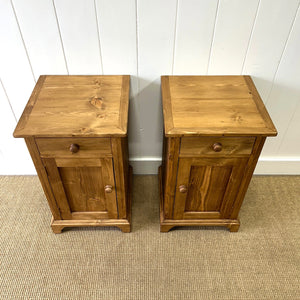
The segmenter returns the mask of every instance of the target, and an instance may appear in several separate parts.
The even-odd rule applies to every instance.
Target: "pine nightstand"
[[[232,231],[238,231],[239,225],[238,214],[258,159],[267,136],[276,136],[277,132],[253,83],[251,77],[247,76],[162,76],[162,89],[164,120],[164,137],[163,164],[159,171],[160,177],[161,211],[160,219],[162,232],[166,232],[175,226],[203,225],[210,226],[226,226]]]
[[[117,226],[124,232],[130,232],[130,188],[131,168],[128,164],[127,130],[129,91],[129,76],[41,76],[38,81],[34,90],[14,132],[14,137],[24,137],[34,163],[53,216],[51,225],[54,232],[59,234],[64,227],[93,226]]]

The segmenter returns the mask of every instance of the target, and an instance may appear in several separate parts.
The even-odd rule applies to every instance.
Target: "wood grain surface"
[[[64,188],[63,183],[61,179],[59,170],[57,166],[54,158],[47,158],[42,160],[45,167],[47,174],[48,180],[51,186],[52,190],[60,211],[61,213],[62,219],[70,219],[72,218],[71,211],[68,201],[65,189]]]
[[[229,179],[232,171],[232,167],[206,166],[192,166],[190,172],[189,184],[188,189],[187,196],[187,200],[185,204],[185,211],[219,211],[220,209],[221,203],[224,196]]]
[[[165,141],[166,145],[165,146],[166,150],[165,155],[165,159],[164,182],[164,189],[163,187],[164,195],[164,200],[163,207],[164,213],[166,218],[172,218],[173,216],[174,201],[176,180],[178,167],[179,152],[180,144],[180,138],[167,138]]]
[[[26,137],[25,140],[28,150],[30,154],[38,175],[40,181],[42,186],[49,205],[51,212],[53,216],[56,220],[60,220],[62,218],[57,201],[56,201],[52,188],[48,179],[48,175],[44,166],[38,149],[37,146],[33,137]]]
[[[253,135],[270,136],[275,136],[277,132],[265,108],[263,103],[256,90],[254,85],[249,76],[162,76],[163,105],[165,132],[167,136],[185,136],[208,135],[249,136]]]
[[[215,157],[232,156],[246,156],[251,154],[253,145],[255,141],[255,137],[247,137],[243,138],[237,137],[181,137],[180,157],[199,156],[211,156]],[[219,143],[221,147],[221,151],[216,152],[213,147],[214,143]]]
[[[247,158],[180,158],[179,161],[176,188],[176,192],[174,200],[174,219],[204,218],[202,212],[218,212],[218,218],[223,218],[227,211],[231,206],[239,189],[239,184],[242,179],[244,169],[248,160]],[[182,184],[187,187],[187,193],[182,193],[179,188]]]
[[[112,156],[111,151],[110,138],[36,138],[36,143],[40,151],[41,157],[48,157],[71,158],[85,158],[93,157],[95,158],[105,156]],[[77,153],[72,153],[70,150],[70,144],[75,144],[79,146],[79,149]]]
[[[97,211],[105,211],[106,209],[104,189],[104,185],[101,168],[97,167],[71,167],[63,168],[59,167],[60,174],[70,207],[72,212]]]
[[[98,137],[109,136],[126,136],[127,132],[128,99],[129,91],[129,76],[115,76],[44,76],[39,80],[38,84],[29,101],[14,133],[14,137],[37,136],[47,137],[88,136]]]

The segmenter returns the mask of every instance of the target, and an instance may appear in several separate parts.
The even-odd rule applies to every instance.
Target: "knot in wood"
[[[102,108],[103,102],[101,97],[94,97],[94,98],[90,100],[90,104],[97,108]]]

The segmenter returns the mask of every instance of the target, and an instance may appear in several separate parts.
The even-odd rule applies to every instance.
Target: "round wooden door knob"
[[[105,192],[108,193],[112,193],[112,186],[110,185],[106,185],[105,188]]]
[[[184,185],[180,185],[179,188],[179,192],[182,193],[186,193],[187,191],[187,187]]]
[[[215,152],[220,152],[222,149],[222,144],[217,142],[215,143],[214,143],[212,147]]]
[[[71,151],[69,152],[76,153],[78,152],[80,148],[78,144],[71,144],[69,150]]]

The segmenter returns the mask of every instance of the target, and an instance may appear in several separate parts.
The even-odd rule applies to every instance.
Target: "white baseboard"
[[[261,157],[256,167],[254,174],[257,175],[300,175],[300,157]],[[161,157],[144,157],[142,158],[130,158],[130,164],[132,165],[134,174],[145,174],[143,175],[158,174],[158,168],[161,164]]]
[[[300,158],[298,157],[261,157],[258,162],[256,168],[254,172],[255,175],[300,175]]]
[[[257,175],[300,175],[300,157],[261,157],[256,167],[254,174]],[[150,157],[134,158],[134,157],[130,159],[130,163],[133,168],[133,173],[143,175],[158,174],[158,168],[161,164],[161,157]],[[36,173],[33,166],[28,166],[27,164],[19,165],[4,164],[0,159],[0,175],[35,175]]]
[[[129,158],[130,164],[133,168],[133,173],[137,175],[145,175],[158,174],[158,169],[161,164],[162,160],[160,157],[145,157],[141,158]]]

